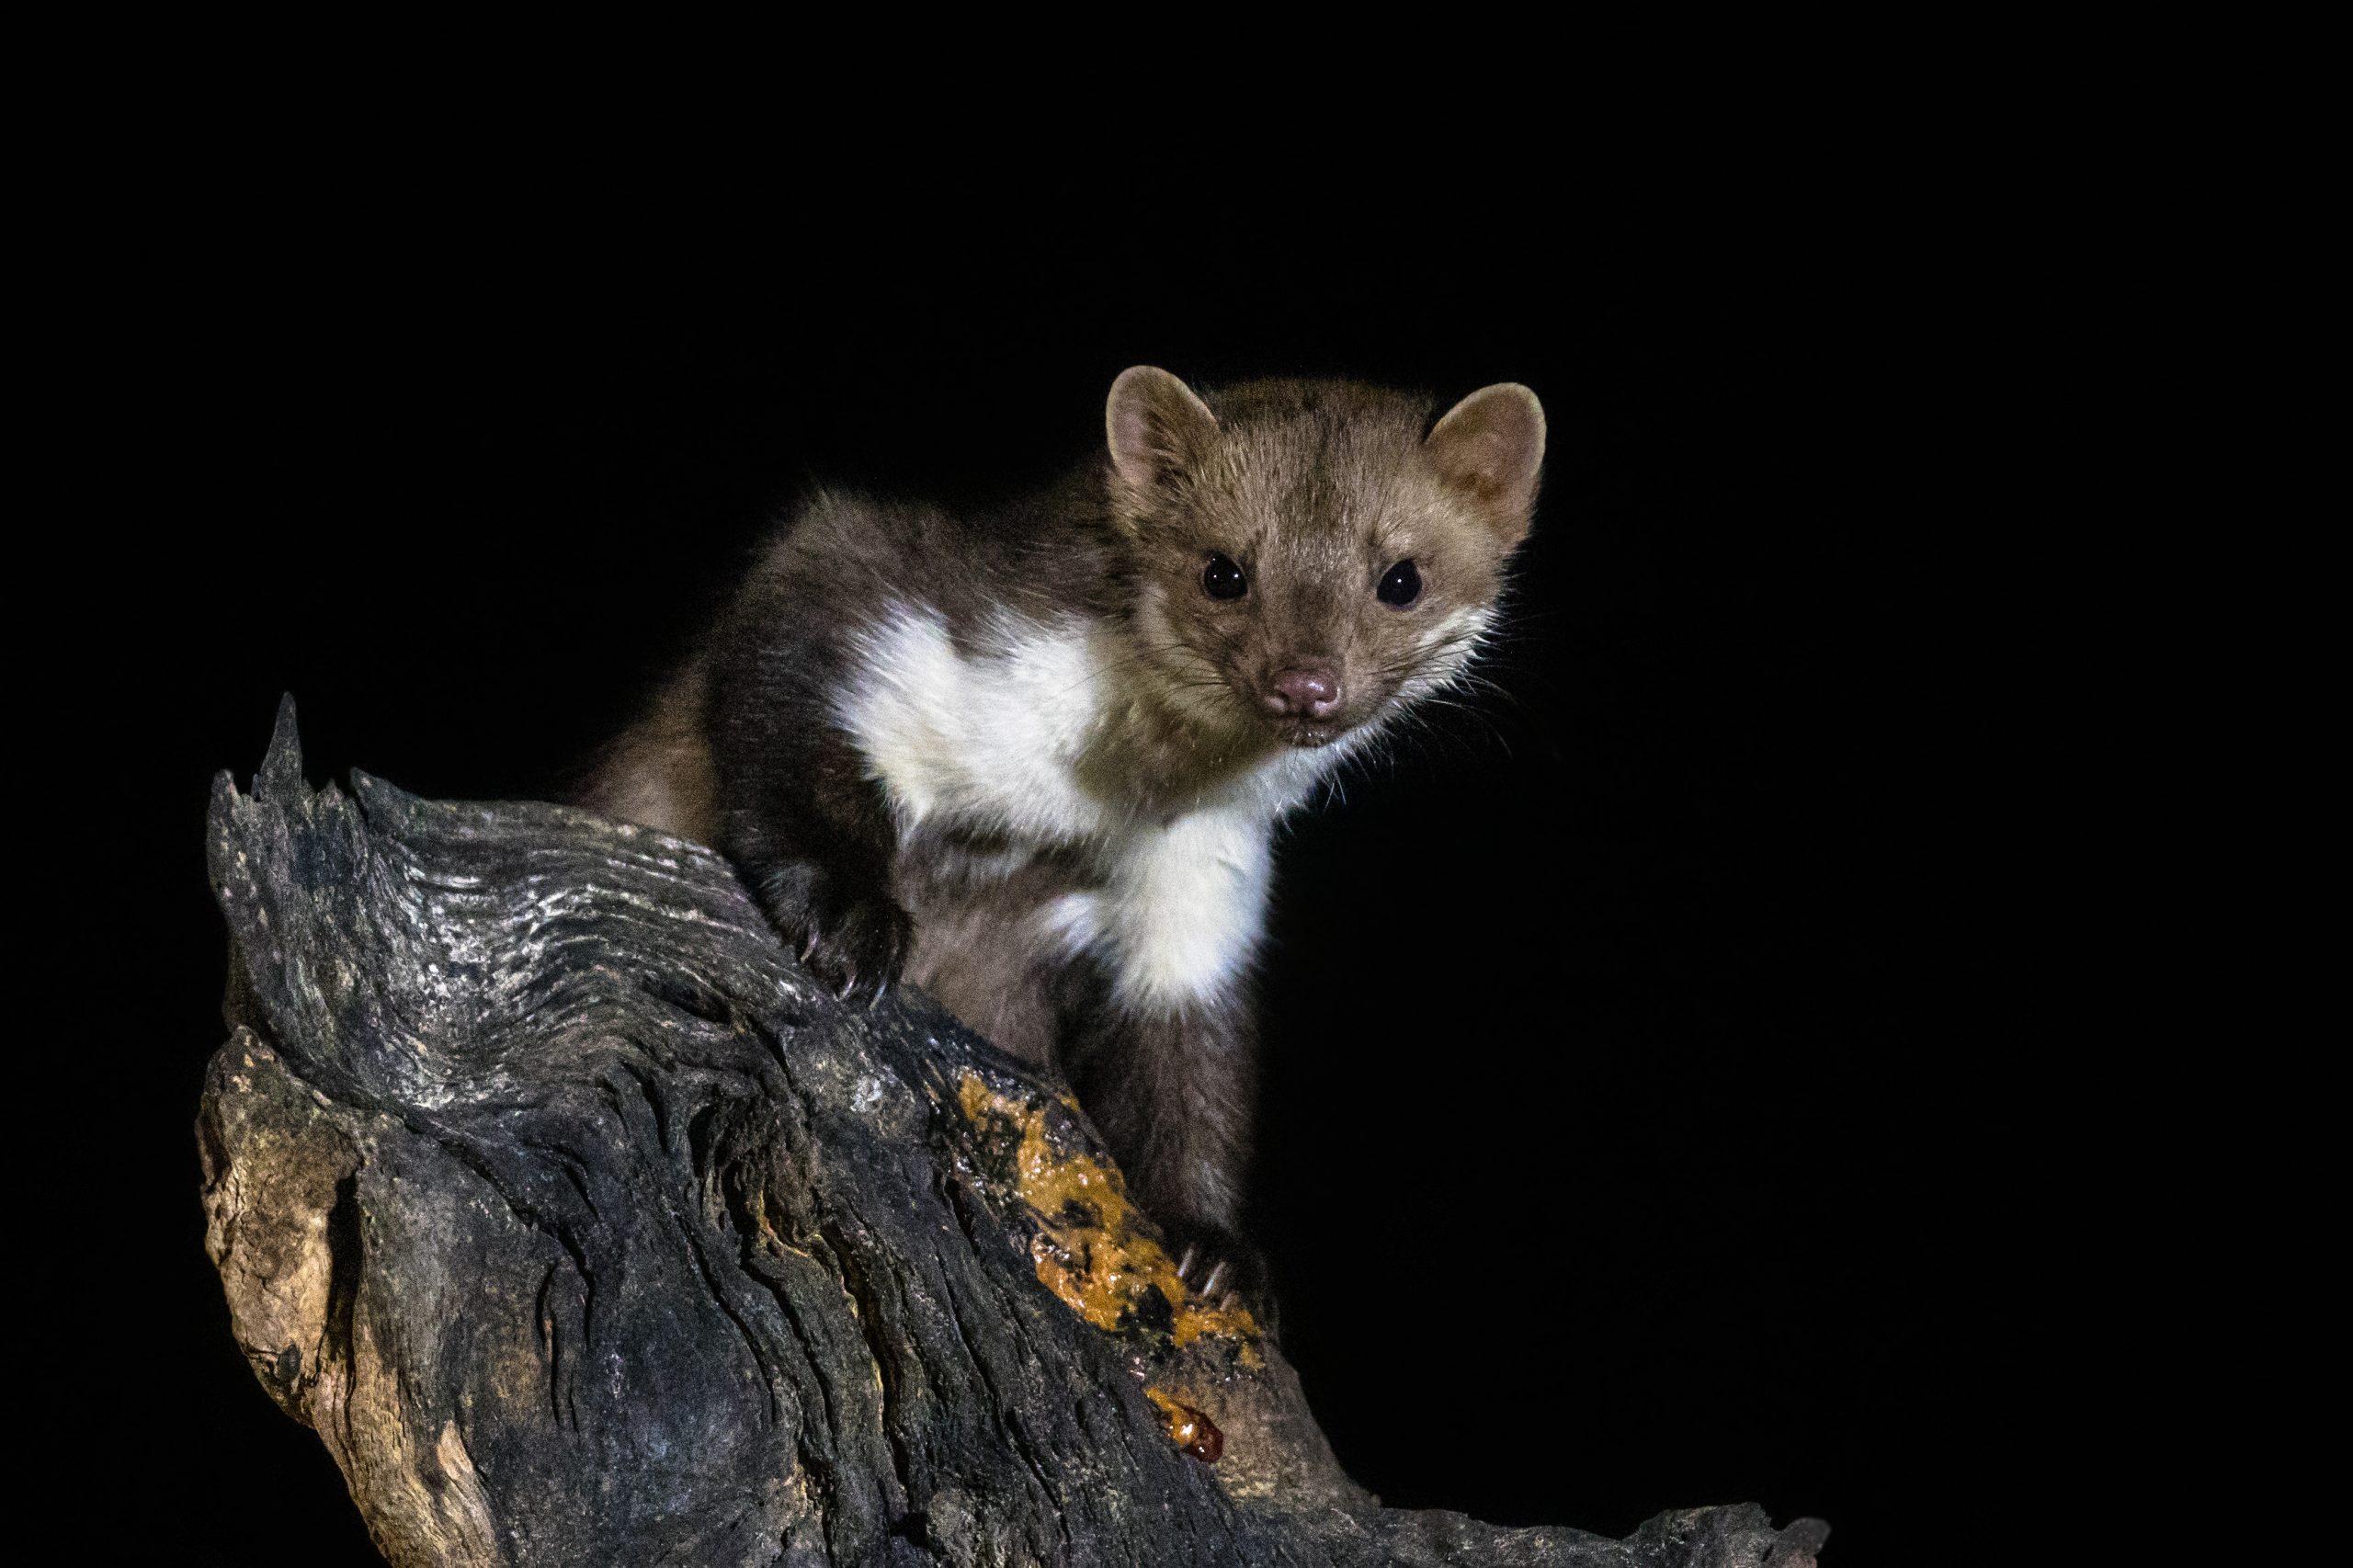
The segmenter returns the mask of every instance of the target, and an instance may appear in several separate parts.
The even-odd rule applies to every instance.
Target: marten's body
[[[1007,1050],[1063,1070],[1146,1207],[1194,1255],[1194,1278],[1214,1290],[1213,1262],[1248,1255],[1236,1235],[1255,1076],[1247,978],[1266,917],[1274,824],[1389,716],[1453,680],[1490,621],[1505,557],[1526,530],[1542,447],[1542,414],[1525,388],[1486,388],[1431,426],[1422,401],[1345,382],[1252,382],[1201,399],[1165,372],[1139,368],[1115,383],[1108,413],[1108,460],[997,515],[964,517],[920,506],[820,495],[796,517],[648,718],[620,741],[585,799],[608,813],[712,843],[733,858],[780,931],[822,977],[846,991],[910,979]]]

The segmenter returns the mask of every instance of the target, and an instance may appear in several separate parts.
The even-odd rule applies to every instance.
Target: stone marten
[[[1546,435],[1538,398],[1517,383],[1484,387],[1436,418],[1430,400],[1343,381],[1260,381],[1198,393],[1166,370],[1137,366],[1110,387],[1105,453],[1054,486],[984,514],[820,493],[791,517],[648,715],[615,743],[581,800],[606,814],[710,843],[730,856],[793,952],[844,995],[911,980],[1007,1051],[1063,1072],[1200,1291],[1254,1289],[1255,1254],[1238,1233],[1256,1079],[1249,977],[1267,916],[1274,824],[1401,711],[1455,682],[1490,629],[1507,558],[1529,528]]]

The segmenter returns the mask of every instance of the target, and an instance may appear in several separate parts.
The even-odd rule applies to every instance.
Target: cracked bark
[[[348,794],[303,780],[290,704],[251,792],[217,781],[210,826],[212,883],[232,930],[231,1037],[210,1064],[199,1122],[209,1235],[239,1341],[268,1394],[327,1444],[378,1545],[394,1562],[780,1564],[1517,1564],[1592,1568],[1802,1568],[1826,1532],[1810,1520],[1779,1530],[1752,1505],[1666,1514],[1621,1541],[1567,1528],[1501,1529],[1452,1514],[1385,1509],[1341,1473],[1279,1350],[1247,1317],[1187,1298],[1073,1102],[907,988],[867,1012],[838,1007],[789,961],[723,860],[704,849],[557,806],[429,803],[360,775]],[[1214,1464],[1197,1457],[1212,1425],[1223,1442]]]

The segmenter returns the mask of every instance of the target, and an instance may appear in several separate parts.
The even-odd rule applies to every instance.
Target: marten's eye
[[[1381,601],[1393,607],[1402,608],[1413,602],[1420,594],[1422,585],[1420,576],[1413,560],[1407,559],[1395,563],[1382,578],[1378,585],[1377,596]]]
[[[1229,600],[1240,597],[1247,591],[1247,581],[1240,567],[1222,553],[1211,553],[1204,570],[1202,579],[1204,589],[1213,599]]]

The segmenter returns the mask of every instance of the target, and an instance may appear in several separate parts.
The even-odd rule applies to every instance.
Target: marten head
[[[1449,683],[1469,658],[1492,615],[1506,558],[1529,529],[1546,434],[1541,406],[1528,388],[1506,382],[1475,392],[1433,422],[1429,400],[1345,381],[1254,381],[1199,395],[1168,371],[1140,365],[1116,379],[1107,406],[1112,512],[1135,553],[1134,635],[1171,703],[1205,728],[1253,731],[1292,746],[1323,746]]]

